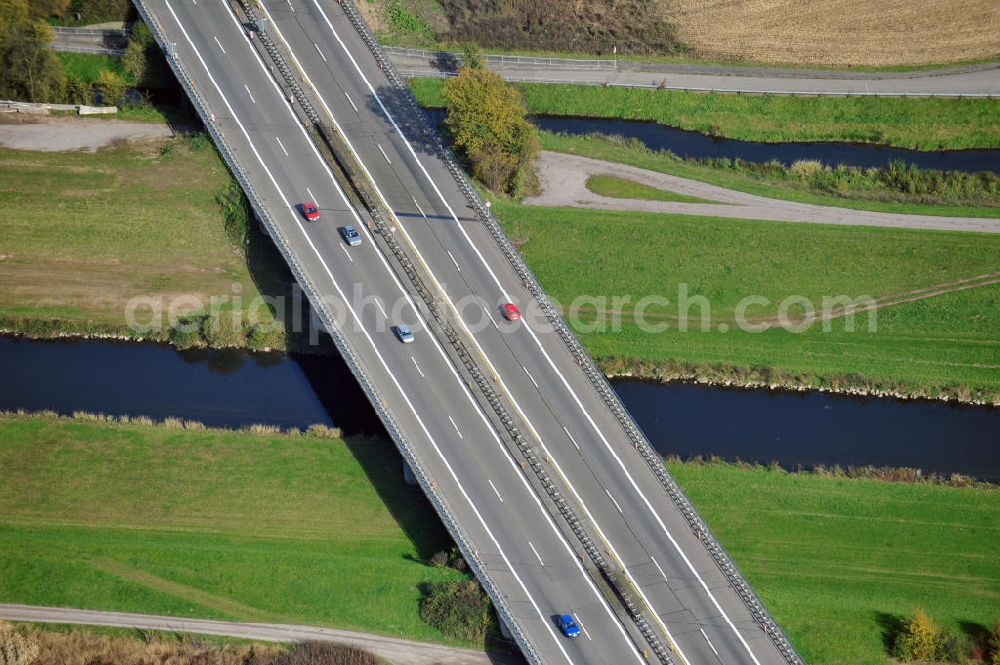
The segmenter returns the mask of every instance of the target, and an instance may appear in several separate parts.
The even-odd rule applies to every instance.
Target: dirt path
[[[91,153],[100,148],[120,143],[168,138],[176,135],[174,130],[169,124],[66,117],[27,117],[20,116],[0,119],[0,147],[22,150],[54,152],[83,150]]]
[[[27,622],[96,625],[215,635],[265,641],[284,642],[319,640],[350,644],[367,650],[395,665],[513,665],[525,662],[519,655],[501,655],[356,632],[300,625],[231,622],[138,614],[7,604],[0,604],[0,619]]]
[[[526,198],[524,202],[529,205],[670,213],[703,216],[845,225],[872,226],[934,230],[1000,233],[1000,218],[968,218],[876,212],[815,205],[768,198],[727,189],[697,181],[621,164],[561,153],[542,151],[538,161],[538,170],[542,193],[538,196]],[[719,202],[715,204],[669,202],[612,198],[599,195],[586,188],[588,177],[606,175],[633,180],[652,187],[686,195]]]

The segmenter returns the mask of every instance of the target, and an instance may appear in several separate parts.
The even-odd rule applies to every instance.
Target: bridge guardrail
[[[493,583],[475,549],[461,528],[452,511],[417,456],[388,408],[388,402],[384,399],[363,367],[349,340],[342,334],[336,321],[323,304],[323,300],[297,261],[286,239],[251,183],[221,131],[214,122],[214,117],[203,97],[193,85],[185,67],[145,0],[132,0],[150,28],[164,53],[168,62],[216,144],[226,163],[247,195],[255,213],[265,226],[304,292],[333,339],[335,344],[402,454],[424,492],[461,550],[468,564],[482,584],[512,631],[519,630],[499,588]],[[531,643],[523,634],[525,654],[531,662],[540,665],[542,661]]]
[[[630,586],[617,575],[587,532],[575,511],[562,494],[508,412],[495,388],[478,365],[425,282],[418,269],[400,244],[370,192],[375,185],[367,180],[367,172],[337,127],[331,132],[320,119],[266,29],[256,31],[262,46],[326,144],[335,160],[344,168],[352,186],[371,215],[377,232],[407,277],[482,396],[490,406],[497,418],[580,543],[605,580],[612,588],[663,665],[676,665],[646,620]],[[497,599],[498,613],[505,614],[505,621],[529,658],[534,658],[535,650],[529,639],[509,615],[509,610]],[[260,25],[250,0],[236,0],[250,23]],[[394,214],[383,200],[388,214]]]
[[[805,665],[803,661],[782,630],[770,615],[733,560],[717,539],[666,468],[662,458],[654,451],[649,441],[630,416],[605,376],[594,363],[575,334],[571,331],[543,291],[538,280],[502,230],[492,212],[472,185],[450,148],[446,145],[385,54],[377,40],[351,0],[337,0],[372,53],[390,83],[429,130],[439,154],[472,208],[478,215],[528,291],[544,310],[548,319],[605,403],[619,422],[633,446],[656,477],[668,496],[681,513],[696,536],[703,544],[755,620],[789,665]]]
[[[118,37],[126,37],[131,34],[132,28],[123,28],[119,29],[109,28],[81,28],[61,26],[49,26],[55,34],[70,37],[76,36],[85,37],[103,37],[107,36]]]

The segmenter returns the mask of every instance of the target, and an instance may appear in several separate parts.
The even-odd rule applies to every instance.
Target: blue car
[[[581,632],[579,625],[575,621],[572,615],[566,614],[558,615],[557,624],[562,633],[569,638],[575,638],[579,636]]]

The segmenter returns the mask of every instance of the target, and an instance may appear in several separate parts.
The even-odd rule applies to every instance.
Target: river
[[[887,166],[892,161],[900,160],[923,168],[971,172],[990,171],[1000,175],[1000,149],[921,151],[858,143],[810,142],[767,143],[715,137],[646,121],[559,116],[532,116],[531,121],[540,129],[552,132],[580,136],[596,133],[637,139],[652,150],[669,150],[680,157],[741,159],[748,162],[760,163],[776,160],[788,165],[798,160],[817,160],[829,165],[841,164],[863,168]],[[439,109],[427,109],[433,122],[442,122],[445,116],[444,111]]]
[[[313,422],[339,426],[347,433],[385,433],[370,406],[340,357],[217,350],[179,351],[160,344],[129,344],[89,340],[38,341],[0,335],[0,409],[53,410],[67,415],[77,410],[118,415],[145,415],[157,419],[173,416],[226,428],[258,423],[304,428]],[[766,463],[776,461],[786,468],[821,464],[910,466],[945,474],[955,472],[1000,482],[1000,408],[952,405],[942,402],[850,397],[826,394],[734,389],[685,384],[660,384],[631,380],[614,381],[619,395],[659,452],[683,456],[708,455]]]

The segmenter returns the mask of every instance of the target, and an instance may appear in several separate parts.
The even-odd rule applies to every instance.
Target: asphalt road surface
[[[810,95],[935,96],[1000,96],[1000,63],[995,63],[910,72],[873,72],[697,65],[643,64],[620,62],[609,67],[574,66],[572,61],[553,59],[549,65],[528,65],[521,62],[503,62],[487,61],[486,66],[498,72],[507,80],[523,82],[550,82],[639,87],[663,87],[680,90]],[[393,61],[400,71],[413,76],[439,76],[454,71],[456,60],[434,52],[409,51],[408,54],[393,53]]]
[[[184,633],[222,636],[243,639],[277,642],[328,641],[362,648],[395,665],[515,665],[524,661],[518,657],[463,649],[350,631],[303,625],[233,622],[129,613],[5,604],[0,604],[0,619],[22,622],[107,626]]]
[[[539,195],[527,198],[524,202],[530,205],[653,212],[738,218],[752,220],[774,220],[810,223],[1000,233],[1000,218],[969,218],[878,212],[800,203],[748,194],[697,181],[621,164],[568,154],[544,151],[538,159],[538,172],[542,191]],[[655,188],[705,199],[716,203],[671,202],[615,198],[598,195],[586,187],[587,179],[599,175],[607,175],[632,180]]]
[[[493,599],[509,609],[528,646],[546,663],[645,663],[644,644],[620,609],[610,604],[583,566],[579,547],[515,458],[438,338],[429,332],[407,289],[336,182],[231,6],[223,0],[147,0],[163,33],[211,109],[211,121],[221,131],[285,237],[310,286],[319,293],[383,397],[450,513],[458,516],[459,531],[500,593]],[[547,330],[526,290],[437,157],[340,8],[330,0],[266,0],[263,5],[269,28],[313,96],[318,111],[340,127],[391,209],[397,236],[427,271],[446,304],[461,313],[469,343],[533,445],[539,448],[599,543],[622,564],[679,664],[773,665],[785,662],[685,521],[558,336]],[[584,634],[572,641],[558,633],[552,617],[569,611],[577,617]],[[363,245],[349,249],[340,238],[336,227],[351,223],[362,232]],[[414,344],[402,345],[387,327],[403,321],[417,332]],[[316,201],[323,215],[319,223],[306,223],[297,207],[304,200]],[[518,303],[526,317],[509,323],[498,315],[503,302]]]

